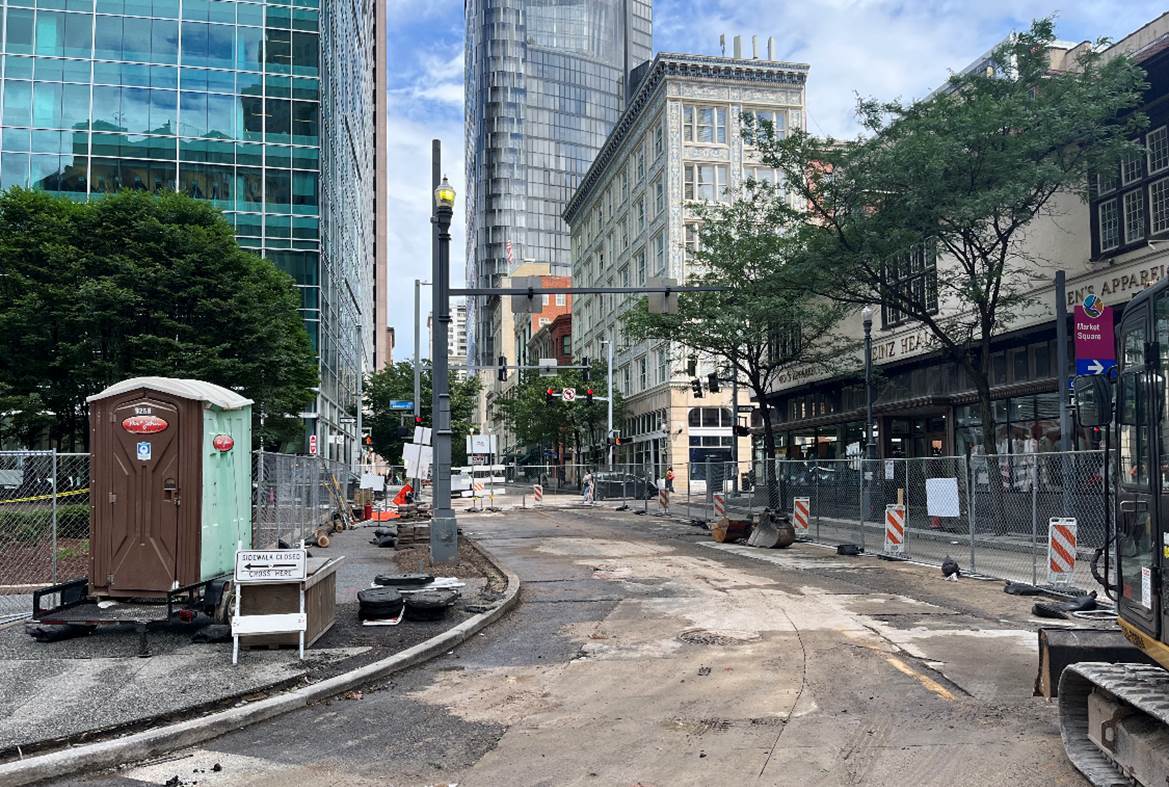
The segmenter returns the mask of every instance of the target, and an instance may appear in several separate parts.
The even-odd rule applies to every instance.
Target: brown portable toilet
[[[158,377],[141,377],[124,380],[89,398],[91,441],[91,527],[89,588],[92,595],[127,598],[162,598],[175,589],[192,587],[232,572],[236,543],[251,547],[251,400],[225,388],[204,381]]]

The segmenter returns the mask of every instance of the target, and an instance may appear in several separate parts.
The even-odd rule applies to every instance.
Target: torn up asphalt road
[[[256,725],[161,762],[129,765],[115,775],[93,775],[85,784],[313,785],[353,784],[562,785],[566,784],[1011,785],[1085,784],[1064,758],[1052,704],[1030,697],[1036,666],[1036,621],[1029,619],[1030,601],[1001,593],[1001,585],[970,580],[943,582],[937,569],[842,556],[808,545],[767,552],[714,544],[687,525],[608,511],[562,509],[460,517],[460,523],[523,579],[522,603],[512,614],[454,652],[365,690],[359,698],[335,700]]]

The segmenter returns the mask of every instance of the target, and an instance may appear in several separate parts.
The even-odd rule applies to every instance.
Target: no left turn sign
[[[564,388],[562,391],[562,400],[566,402],[571,402],[575,400],[576,396],[576,392],[574,388]]]

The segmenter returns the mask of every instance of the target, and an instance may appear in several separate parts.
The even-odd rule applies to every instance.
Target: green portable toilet
[[[232,572],[237,542],[250,548],[252,536],[251,400],[223,387],[202,381],[159,377],[141,377],[124,380],[90,398],[91,458],[91,508],[90,591],[97,595],[120,597],[160,597],[175,589],[193,586]]]

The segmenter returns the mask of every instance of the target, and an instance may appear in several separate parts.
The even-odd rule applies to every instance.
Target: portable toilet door
[[[209,401],[252,404],[229,390],[200,381],[153,377],[125,380],[90,398],[91,490],[90,589],[97,596],[159,598],[174,589],[198,583],[201,579],[201,526],[203,411]]]

